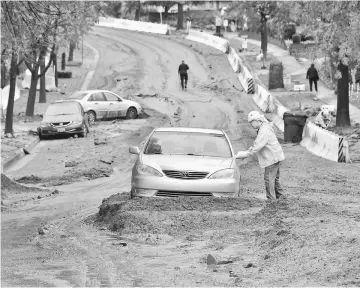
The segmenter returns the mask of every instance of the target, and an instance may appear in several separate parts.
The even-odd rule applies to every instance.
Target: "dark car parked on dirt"
[[[87,124],[88,122],[88,115],[84,111],[83,107],[79,102],[75,101],[63,101],[50,104],[47,109],[44,115],[40,127],[38,127],[38,134],[40,139],[42,140],[51,136],[60,135],[73,135],[77,134],[81,137],[86,137],[88,132]]]

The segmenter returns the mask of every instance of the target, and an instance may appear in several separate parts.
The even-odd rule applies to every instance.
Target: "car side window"
[[[117,97],[113,94],[111,93],[103,92],[103,93],[105,96],[107,101],[121,101],[121,99]]]
[[[103,94],[101,93],[95,93],[93,94],[89,97],[88,101],[95,101],[97,102],[102,101],[106,101],[106,100]]]

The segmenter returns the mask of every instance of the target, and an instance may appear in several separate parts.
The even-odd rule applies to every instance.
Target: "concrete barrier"
[[[144,22],[131,20],[114,18],[108,17],[100,17],[99,22],[96,26],[100,26],[121,29],[142,32],[159,34],[163,34],[165,35],[170,33],[170,29],[169,25],[165,24],[152,23],[148,22]]]
[[[324,129],[308,121],[304,128],[303,136],[303,140],[300,142],[301,146],[305,147],[312,153],[320,157],[336,162],[348,162],[345,155],[349,153],[346,152],[346,140],[342,137]]]
[[[213,47],[225,53],[229,53],[229,42],[225,39],[210,34],[197,31],[191,29],[189,33],[186,37],[186,39],[202,43],[209,46]]]
[[[258,84],[256,84],[255,87],[255,92],[253,98],[253,99],[256,104],[261,110],[262,111],[266,113],[270,113],[274,111],[274,107],[273,98],[271,94],[265,88]]]
[[[289,109],[285,107],[278,103],[277,102],[274,106],[273,119],[273,123],[280,131],[284,132],[284,125],[283,116],[285,112],[289,111]]]
[[[241,68],[241,60],[235,49],[234,50],[231,46],[229,49],[228,60],[231,66],[235,73],[239,73]]]
[[[254,94],[255,92],[255,84],[253,76],[250,73],[246,66],[242,65],[241,64],[240,70],[240,74],[239,72],[238,78],[242,86],[247,94],[251,94],[250,93]]]

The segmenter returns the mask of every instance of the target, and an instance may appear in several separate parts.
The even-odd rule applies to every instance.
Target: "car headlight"
[[[45,122],[41,122],[41,127],[44,127],[42,128],[47,127],[49,126],[49,123]]]
[[[147,165],[141,164],[140,163],[137,167],[137,172],[142,175],[151,176],[163,177],[163,176],[159,171],[154,168],[151,167]]]
[[[235,178],[235,169],[222,169],[224,170],[220,170],[212,174],[209,178],[210,179],[228,179]]]

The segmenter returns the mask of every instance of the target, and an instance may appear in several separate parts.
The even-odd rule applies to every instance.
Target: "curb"
[[[14,163],[18,161],[26,155],[24,151],[25,150],[29,151],[29,152],[40,142],[40,138],[36,137],[31,143],[27,145],[23,148],[19,148],[19,152],[12,158],[8,160],[3,164],[1,166],[1,173],[4,174]],[[92,77],[95,72],[96,67],[99,60],[99,52],[95,48],[88,44],[84,44],[87,46],[91,49],[92,49],[95,55],[94,59],[92,61],[91,65],[91,69],[87,74],[82,85],[80,90],[86,90],[87,87],[91,81]]]
[[[27,145],[23,148],[18,148],[19,152],[12,158],[6,161],[1,167],[1,173],[5,174],[7,169],[8,170],[14,163],[18,161],[26,155],[24,151],[25,150],[29,151],[30,152],[40,141],[39,137],[37,136],[31,143]]]

